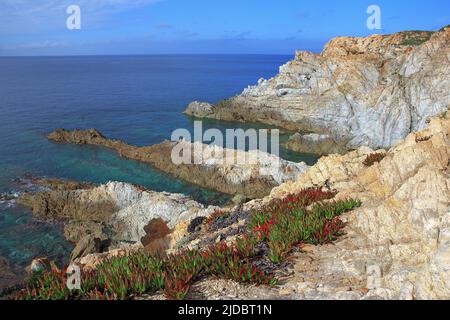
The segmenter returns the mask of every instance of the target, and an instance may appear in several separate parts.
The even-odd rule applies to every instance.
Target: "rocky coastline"
[[[106,184],[97,186],[69,181],[41,179],[37,181],[50,188],[50,191],[30,192],[23,193],[18,197],[17,203],[29,208],[36,217],[51,221],[64,221],[64,235],[67,240],[73,243],[75,247],[71,255],[71,261],[89,254],[106,252],[111,250],[135,247],[143,247],[149,241],[140,241],[148,236],[146,229],[149,223],[156,219],[162,219],[169,229],[183,221],[189,221],[196,217],[209,215],[216,207],[207,207],[183,195],[149,191],[141,187],[119,182],[110,182]]]
[[[301,135],[315,134],[328,136],[336,144],[328,143],[329,151],[319,147],[320,154],[349,151],[364,145],[373,148],[389,148],[405,138],[409,133],[423,129],[429,117],[445,112],[450,104],[449,86],[450,72],[449,56],[450,52],[450,26],[436,32],[405,32],[389,35],[374,35],[366,38],[338,37],[328,43],[321,54],[300,51],[296,52],[295,59],[280,67],[279,74],[269,80],[261,79],[257,85],[246,88],[241,94],[222,101],[214,105],[203,102],[193,102],[187,107],[185,114],[201,118],[212,118],[221,120],[251,122],[260,122],[285,128]],[[295,137],[289,145],[295,150],[306,150],[305,140],[310,140],[307,136],[301,140]],[[340,147],[337,151],[335,144]]]
[[[236,291],[223,290],[231,294],[229,298],[248,299],[255,297],[290,299],[402,299],[406,300],[421,299],[447,299],[450,295],[450,273],[447,268],[450,257],[450,240],[448,236],[450,213],[450,118],[435,117],[423,131],[411,134],[388,151],[362,147],[344,155],[333,155],[322,158],[294,182],[288,182],[274,189],[268,197],[248,202],[241,207],[241,212],[254,212],[277,199],[281,199],[306,188],[321,186],[336,191],[335,200],[353,198],[361,199],[363,204],[360,208],[345,214],[342,218],[346,224],[343,237],[334,243],[322,246],[304,245],[292,256],[293,265],[288,265],[283,274],[284,282],[275,288],[250,288],[234,284],[227,284]],[[232,243],[240,233],[245,220],[242,216],[237,221],[216,230],[207,229],[196,234],[196,238],[187,245],[196,248],[218,237]],[[365,160],[372,154],[382,154],[381,160],[369,166]],[[212,281],[202,283],[202,289],[214,291],[213,286],[218,284]],[[217,292],[211,299],[219,299],[225,294]],[[236,207],[229,210],[231,216],[237,214]]]
[[[174,177],[205,188],[234,196],[239,195],[250,199],[263,197],[269,194],[273,187],[290,180],[295,180],[298,175],[305,171],[309,167],[304,163],[295,163],[284,160],[270,154],[256,151],[244,152],[246,151],[224,149],[217,146],[210,146],[183,141],[177,142],[166,141],[152,146],[144,147],[135,147],[124,142],[105,138],[101,133],[94,129],[68,131],[61,128],[48,134],[48,139],[52,141],[83,145],[94,145],[108,148],[116,151],[123,157],[147,163],[157,169],[169,174]],[[171,160],[173,149],[186,150],[191,150],[192,160],[189,164],[176,164]],[[205,155],[199,164],[195,164],[193,158],[197,147]],[[245,161],[240,163],[234,159],[248,159],[253,156],[258,160],[253,162]],[[274,162],[280,162],[279,166],[272,167]],[[233,161],[227,162],[228,157]],[[262,171],[267,173],[262,175]]]
[[[218,242],[233,243],[244,231],[252,212],[257,212],[274,201],[311,187],[332,190],[336,194],[333,201],[352,198],[360,199],[363,203],[360,208],[344,214],[341,218],[345,223],[342,237],[335,242],[319,246],[305,244],[293,252],[288,264],[276,265],[266,264],[265,268],[273,270],[283,281],[274,287],[259,287],[242,285],[229,280],[205,278],[191,288],[190,298],[201,297],[211,299],[251,299],[256,297],[270,299],[348,299],[352,300],[381,299],[446,299],[450,294],[448,263],[450,252],[448,232],[450,213],[450,119],[446,116],[432,118],[424,130],[409,135],[389,150],[373,150],[367,147],[361,147],[344,155],[331,155],[322,158],[296,180],[285,183],[273,189],[270,195],[235,207],[201,209],[202,214],[186,215],[174,220],[167,219],[165,231],[158,235],[153,231],[149,248],[153,253],[156,248],[167,253],[190,249],[198,249]],[[110,257],[121,255],[123,251],[114,250],[100,254],[89,254],[75,261],[89,270]],[[147,231],[161,228],[160,222],[154,220],[145,227]],[[136,296],[136,299],[162,299],[162,294]],[[366,160],[373,154],[382,155],[373,163]],[[142,245],[133,250],[142,250]]]
[[[229,279],[205,277],[190,287],[188,298],[219,299],[262,299],[355,300],[390,299],[411,300],[448,299],[450,295],[450,158],[450,27],[435,33],[415,32],[360,38],[341,37],[331,40],[320,55],[298,51],[294,60],[281,67],[278,75],[269,80],[260,80],[256,86],[245,89],[243,93],[214,105],[202,102],[192,102],[184,112],[191,116],[224,120],[260,122],[278,126],[295,132],[286,145],[293,150],[324,155],[314,166],[290,162],[266,154],[253,165],[227,165],[218,160],[226,149],[185,142],[163,142],[154,146],[137,147],[118,140],[108,139],[95,129],[70,131],[59,129],[49,134],[48,139],[55,142],[104,147],[114,150],[122,157],[141,161],[176,178],[213,190],[240,197],[240,201],[225,207],[205,206],[184,195],[153,191],[122,182],[111,182],[100,185],[67,181],[43,179],[37,183],[47,190],[22,193],[16,202],[31,209],[34,215],[47,220],[63,220],[66,239],[76,244],[70,259],[87,272],[94,270],[103,262],[135,252],[163,255],[207,248],[216,244],[235,245],[246,231],[257,233],[273,226],[275,218],[250,228],[250,218],[278,203],[290,203],[301,190],[328,195],[320,203],[325,206],[355,199],[356,205],[329,220],[322,231],[334,223],[340,222],[338,236],[323,242],[306,241],[285,252],[289,261],[275,261],[264,255],[274,250],[268,242],[259,242],[253,250],[258,258],[254,267],[274,275],[280,280],[276,285],[256,286],[238,283]],[[198,164],[175,164],[171,159],[173,148],[207,149],[209,157]],[[161,291],[132,295],[137,300],[164,299]],[[12,278],[6,263],[0,259],[0,280]],[[249,152],[230,150],[231,157],[248,156]],[[281,161],[277,171],[270,170],[272,161]],[[304,204],[304,215],[318,207]],[[262,168],[268,174],[260,175]]]

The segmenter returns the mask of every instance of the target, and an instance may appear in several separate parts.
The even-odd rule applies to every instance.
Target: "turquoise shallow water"
[[[292,57],[285,56],[124,56],[113,57],[0,58],[0,193],[20,192],[23,186],[15,180],[28,176],[42,176],[100,183],[114,180],[135,183],[157,191],[179,192],[191,195],[194,199],[206,203],[223,203],[229,197],[176,180],[141,163],[123,159],[113,152],[102,148],[58,144],[47,141],[46,134],[57,128],[96,128],[108,137],[120,139],[136,145],[150,145],[169,138],[175,128],[193,129],[193,120],[181,114],[189,102],[196,100],[214,102],[238,93],[247,85],[256,83],[261,76],[267,78],[276,74],[280,65],[288,61]],[[0,202],[0,256],[4,256],[17,269],[23,268],[34,256],[51,255],[60,261],[64,260],[72,246],[63,239],[61,226],[35,220],[28,211],[9,202]],[[204,128],[250,128],[256,125],[211,121],[204,121]],[[316,157],[281,150],[281,156],[293,160],[314,163]]]

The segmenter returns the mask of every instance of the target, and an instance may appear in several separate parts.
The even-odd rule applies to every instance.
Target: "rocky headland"
[[[290,180],[295,180],[299,174],[305,171],[308,167],[305,163],[294,163],[278,158],[277,156],[255,150],[247,152],[239,150],[224,149],[220,147],[192,143],[185,141],[173,142],[167,141],[151,146],[137,147],[118,140],[108,139],[95,129],[70,131],[59,129],[48,135],[48,139],[53,141],[83,145],[93,145],[100,146],[115,150],[120,156],[148,163],[154,167],[174,177],[205,188],[231,195],[239,195],[250,199],[263,197],[269,194],[273,187]],[[190,150],[189,163],[175,163],[172,159],[172,150]],[[194,158],[196,150],[200,150],[204,158],[197,163]],[[273,164],[279,162],[279,166]],[[238,159],[245,159],[239,162]],[[254,161],[249,161],[253,157]]]
[[[278,126],[297,132],[287,145],[294,150],[304,152],[316,152],[321,154],[338,152],[342,153],[363,146],[374,148],[389,148],[397,143],[411,132],[423,129],[428,118],[446,111],[450,101],[450,26],[436,32],[405,32],[389,35],[374,35],[366,38],[338,37],[328,43],[321,54],[300,51],[296,53],[295,59],[280,67],[279,74],[269,80],[261,79],[257,85],[248,87],[239,95],[222,101],[214,105],[200,102],[192,102],[186,110],[186,114],[198,117],[237,121],[260,122]],[[316,141],[322,146],[312,147]]]

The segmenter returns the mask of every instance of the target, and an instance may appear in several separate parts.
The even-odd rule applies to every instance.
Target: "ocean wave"
[[[0,208],[5,209],[12,208],[12,207],[16,206],[16,200],[0,200]]]

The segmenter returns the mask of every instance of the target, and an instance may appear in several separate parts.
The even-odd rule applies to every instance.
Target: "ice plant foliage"
[[[25,289],[18,294],[17,298],[46,300],[55,299],[93,299],[98,300],[129,299],[137,295],[161,291],[170,299],[182,300],[188,294],[191,284],[201,276],[210,276],[233,280],[240,283],[251,283],[259,285],[274,285],[278,282],[273,276],[259,269],[254,263],[256,259],[255,248],[260,242],[266,242],[268,248],[267,257],[274,263],[279,263],[286,257],[294,246],[303,243],[322,244],[335,240],[341,233],[343,222],[339,219],[339,215],[361,205],[360,201],[348,200],[333,202],[325,201],[333,198],[336,194],[316,188],[304,190],[296,194],[288,196],[281,200],[276,200],[252,215],[249,222],[248,231],[236,240],[234,244],[219,243],[202,250],[188,250],[172,255],[158,256],[140,252],[135,252],[105,260],[94,270],[82,273],[81,290],[69,290],[66,285],[67,278],[65,272],[53,271],[34,274],[28,282]],[[222,216],[219,212],[215,216]]]
[[[338,217],[343,213],[349,211],[361,205],[359,201],[351,200],[347,200],[336,202],[321,203],[336,196],[331,192],[325,192],[319,189],[306,189],[297,194],[288,196],[282,200],[276,200],[264,209],[256,213],[249,224],[253,232],[257,234],[262,241],[266,241],[269,248],[268,257],[273,263],[279,263],[287,256],[294,246],[301,243],[322,244],[335,240],[339,235],[344,224]]]
[[[275,279],[271,276],[256,268],[248,258],[250,254],[248,250],[241,252],[236,246],[220,243],[202,251],[186,251],[176,255],[171,255],[164,257],[158,257],[144,253],[134,253],[120,257],[115,257],[105,260],[95,271],[83,272],[81,290],[69,290],[66,286],[67,279],[64,273],[48,272],[36,274],[28,284],[26,290],[20,293],[18,298],[25,299],[37,299],[41,300],[79,298],[102,300],[107,299],[127,299],[135,295],[162,290],[169,299],[184,299],[188,292],[192,282],[201,274],[234,280],[241,283],[250,283],[271,285],[275,284]]]

